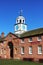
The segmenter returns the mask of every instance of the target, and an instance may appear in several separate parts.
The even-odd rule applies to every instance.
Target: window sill
[[[33,41],[29,41],[27,42],[31,42]]]
[[[43,41],[41,40],[36,40],[39,41]]]
[[[24,55],[24,53],[20,53],[23,55]]]
[[[20,42],[23,43],[25,42]]]
[[[29,55],[32,55],[32,53],[29,53]]]
[[[38,55],[41,55],[43,53],[38,53]]]

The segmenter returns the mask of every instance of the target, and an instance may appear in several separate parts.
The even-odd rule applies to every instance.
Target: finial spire
[[[22,14],[23,10],[20,10],[20,16],[22,16]]]

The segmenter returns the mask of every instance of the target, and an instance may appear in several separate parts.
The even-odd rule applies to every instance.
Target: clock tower
[[[15,30],[15,34],[21,34],[27,31],[27,25],[25,23],[25,19],[22,15],[22,12],[20,10],[20,15],[18,16],[16,20],[16,24],[14,26]]]

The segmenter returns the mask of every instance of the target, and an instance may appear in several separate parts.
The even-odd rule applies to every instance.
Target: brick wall
[[[37,41],[37,36],[32,37],[32,42],[29,42],[29,38],[24,38],[24,43],[21,43],[21,39],[20,39],[15,36],[11,34],[10,35],[6,35],[8,36],[4,39],[7,40],[2,43],[3,44],[3,48],[7,49],[6,50],[6,57],[7,59],[11,59],[10,53],[10,49],[8,45],[9,42],[12,42],[13,46],[13,59],[22,59],[26,58],[29,59],[33,59],[34,61],[38,61],[39,59],[43,59],[43,34],[42,37],[41,35],[42,39],[41,41]],[[41,45],[42,47],[42,54],[38,54],[38,46]],[[32,54],[29,54],[29,47],[32,46]],[[24,47],[24,54],[21,54],[21,47]],[[0,44],[0,49],[2,47]],[[4,54],[3,57],[4,59]]]

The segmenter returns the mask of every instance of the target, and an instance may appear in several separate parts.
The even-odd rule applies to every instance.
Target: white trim
[[[41,54],[43,53],[39,53],[37,54]]]
[[[29,54],[32,54],[32,46],[30,46],[29,49]]]
[[[23,54],[25,53],[20,53]]]
[[[31,41],[29,40],[29,42],[33,42]]]
[[[42,41],[41,37],[40,40],[38,35],[37,40],[38,41]]]
[[[24,54],[24,50],[22,49],[25,47],[21,47],[21,54]]]
[[[42,54],[42,46],[38,46],[38,54]]]
[[[28,37],[28,42],[32,42],[33,41],[29,39],[31,38],[33,37],[31,37],[29,38]]]
[[[24,43],[23,39],[21,39],[21,43]]]

